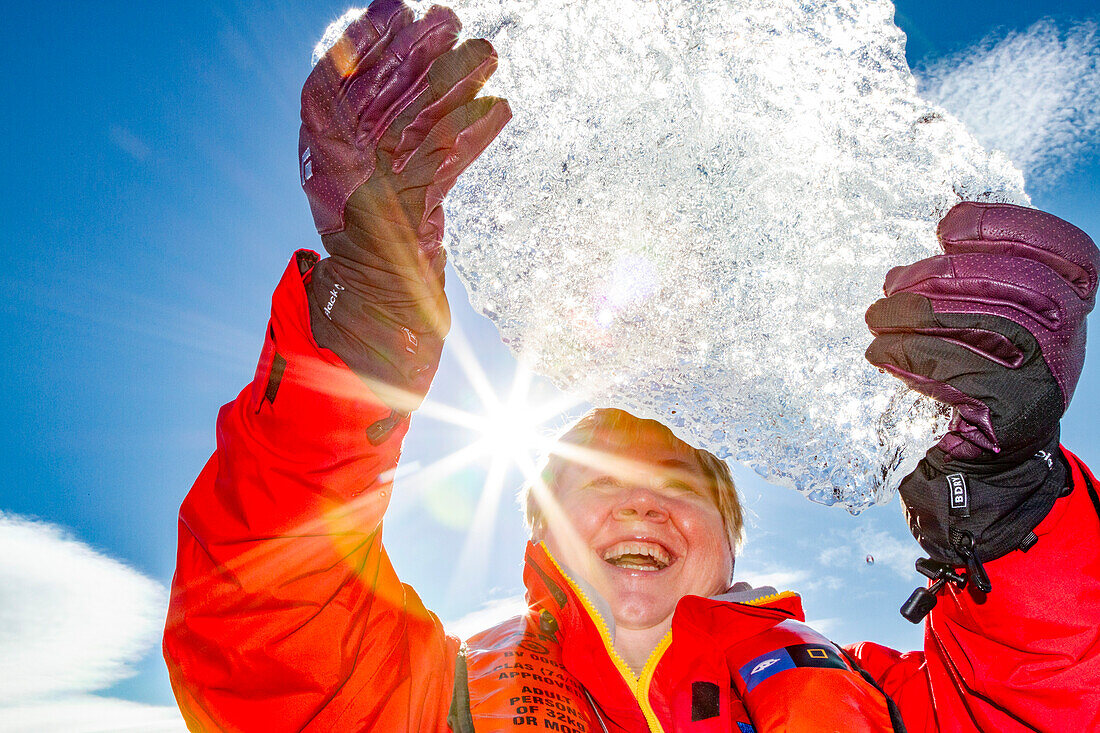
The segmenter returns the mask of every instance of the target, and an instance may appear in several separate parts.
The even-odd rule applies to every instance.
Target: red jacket
[[[904,654],[866,641],[849,650],[898,704],[909,733],[940,731],[1100,731],[1100,502],[1094,492],[1100,485],[1080,460],[1064,449],[1071,467],[1072,492],[1059,500],[1034,531],[1040,540],[1027,552],[1016,551],[985,565],[994,590],[982,600],[949,585],[926,621],[924,651]]]
[[[568,576],[542,544],[528,547],[524,577],[530,611],[525,615],[470,638],[460,656],[452,712],[469,700],[471,728],[462,728],[459,720],[452,720],[452,730],[559,730],[554,723],[573,730],[621,732],[690,730],[694,733],[726,733],[732,730],[805,731],[809,722],[828,730],[893,732],[887,698],[854,670],[838,648],[804,624],[800,600],[793,592],[775,593],[755,600],[686,596],[677,606],[670,631],[637,678],[612,647],[612,636],[598,599],[582,582]]]
[[[218,414],[217,448],[181,507],[177,566],[163,649],[177,700],[191,730],[461,731],[472,720],[477,730],[740,731],[757,730],[892,730],[886,701],[829,642],[804,625],[798,597],[787,593],[751,604],[686,596],[677,607],[672,630],[638,680],[612,650],[605,621],[582,588],[539,546],[529,547],[525,574],[530,612],[461,644],[396,576],[381,543],[381,526],[407,420],[375,446],[367,435],[392,413],[337,356],[313,341],[299,258],[289,265],[275,294],[267,335],[254,382]],[[909,730],[1094,730],[1100,723],[1100,575],[1096,517],[1076,467],[1074,488],[1036,531],[1041,540],[1032,550],[986,564],[996,590],[983,605],[963,593],[948,591],[930,617],[925,651],[904,655],[868,643],[853,648],[853,654],[899,704]]]

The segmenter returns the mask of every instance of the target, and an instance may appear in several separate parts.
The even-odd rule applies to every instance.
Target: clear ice
[[[751,467],[769,481],[793,487],[818,503],[843,505],[854,513],[890,499],[899,481],[945,430],[945,410],[867,365],[864,311],[879,295],[887,269],[938,253],[934,224],[961,199],[1027,202],[1022,175],[1001,153],[985,151],[954,117],[918,97],[891,2],[883,0],[665,0],[566,0],[464,0],[453,4],[470,35],[490,38],[500,54],[500,68],[486,91],[509,98],[515,118],[491,147],[460,179],[447,201],[448,251],[475,307],[492,319],[516,355],[564,389],[583,393],[593,404],[615,406],[662,421],[693,444]]]

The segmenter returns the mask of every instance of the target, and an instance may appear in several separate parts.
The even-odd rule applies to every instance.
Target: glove
[[[406,413],[419,406],[436,370],[443,339],[449,328],[449,311],[443,288],[443,199],[461,173],[488,146],[512,116],[505,99],[476,96],[496,68],[497,56],[487,40],[471,40],[454,46],[461,23],[451,10],[434,5],[420,20],[399,0],[376,0],[324,55],[306,81],[302,95],[302,123],[299,146],[302,183],[324,246],[331,256],[314,266],[309,285],[312,331],[319,344],[333,350],[397,411]]]
[[[910,387],[953,408],[948,432],[901,484],[900,491],[912,533],[936,562],[971,567],[971,575],[985,575],[980,564],[1034,542],[1032,531],[1067,486],[1067,470],[1058,448],[1060,418],[1068,405],[1082,369],[1085,350],[1085,317],[1094,305],[1100,253],[1085,232],[1050,214],[1018,206],[961,202],[939,223],[938,236],[945,253],[888,272],[884,298],[871,305],[865,318],[875,338],[865,354],[871,363],[903,380]]]

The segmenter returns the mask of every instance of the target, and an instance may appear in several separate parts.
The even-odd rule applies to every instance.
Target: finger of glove
[[[874,335],[903,334],[931,336],[962,347],[979,356],[1009,369],[1019,368],[1027,359],[1034,356],[1036,340],[1022,338],[1019,329],[1004,328],[996,330],[1005,321],[982,314],[952,314],[942,317],[935,313],[929,300],[917,294],[902,292],[875,302],[866,312],[866,322]]]
[[[975,460],[988,451],[995,453],[999,452],[999,444],[989,449],[988,444],[980,430],[975,431],[959,409],[953,409],[952,416],[947,432],[936,446],[955,460]]]
[[[507,101],[501,98],[485,96],[475,99],[447,115],[433,128],[410,158],[405,168],[406,174],[418,180],[425,172],[430,183],[425,194],[425,218],[440,204],[459,176],[489,145],[511,118],[511,111]]]
[[[466,41],[440,55],[430,66],[418,96],[404,108],[389,126],[381,139],[379,148],[392,152],[394,171],[399,172],[407,160],[441,118],[455,109],[471,101],[476,95],[473,80],[486,61],[485,52],[491,54],[495,69],[495,53],[487,41]],[[410,147],[413,138],[417,143]],[[408,130],[415,124],[416,130]]]
[[[430,68],[426,77],[428,89],[407,109],[390,128],[400,132],[400,139],[394,150],[394,170],[398,172],[402,169],[433,128],[448,114],[472,101],[497,68],[498,60],[496,52],[488,41],[483,39],[473,39],[465,42],[437,58]],[[410,122],[401,124],[403,118]]]
[[[404,28],[413,23],[416,14],[401,0],[376,0],[354,21],[348,27],[337,42],[326,55],[333,56],[333,60],[343,76],[352,76],[373,64],[396,35]]]
[[[931,299],[937,312],[985,312],[1009,318],[1032,330],[1038,327],[1057,332],[1064,324],[1074,328],[1083,312],[1080,299],[1071,285],[1047,265],[1023,257],[989,254],[936,255],[911,265],[893,268],[887,275],[884,290],[887,296],[902,292],[916,293]]]
[[[374,65],[355,79],[349,86],[345,106],[358,111],[357,136],[361,147],[368,147],[377,141],[387,126],[425,87],[424,76],[434,60],[453,46],[462,24],[450,9],[433,6],[424,17],[400,30]]]
[[[445,214],[442,206],[437,206],[430,211],[425,213],[423,220],[417,231],[420,250],[428,256],[432,256],[441,251],[444,232]]]
[[[414,12],[399,0],[378,0],[346,28],[341,36],[317,63],[303,87],[302,98],[302,122],[320,128],[332,112],[333,100],[345,94],[341,90],[362,71],[375,63],[398,32],[413,22]]]
[[[981,252],[1027,258],[1043,264],[1057,273],[1071,285],[1078,297],[1092,304],[1097,288],[1097,272],[1100,267],[1100,252],[1090,237],[1079,228],[1053,215],[1031,208],[1005,204],[962,202],[951,209],[939,224],[938,237],[945,252],[949,254]]]
[[[886,333],[875,338],[865,353],[867,360],[875,366],[888,372],[906,384],[910,388],[940,402],[950,405],[955,411],[950,431],[957,437],[940,446],[954,453],[963,442],[983,450],[999,452],[998,442],[992,425],[991,409],[978,398],[964,393],[951,384],[951,380],[975,376],[971,370],[975,359],[964,355],[970,349],[935,336],[903,333]]]

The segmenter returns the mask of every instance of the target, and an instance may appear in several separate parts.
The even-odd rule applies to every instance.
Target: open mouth
[[[653,571],[663,570],[673,563],[674,559],[666,549],[658,543],[645,541],[626,541],[617,543],[606,549],[601,556],[604,561],[616,567],[630,570]]]

